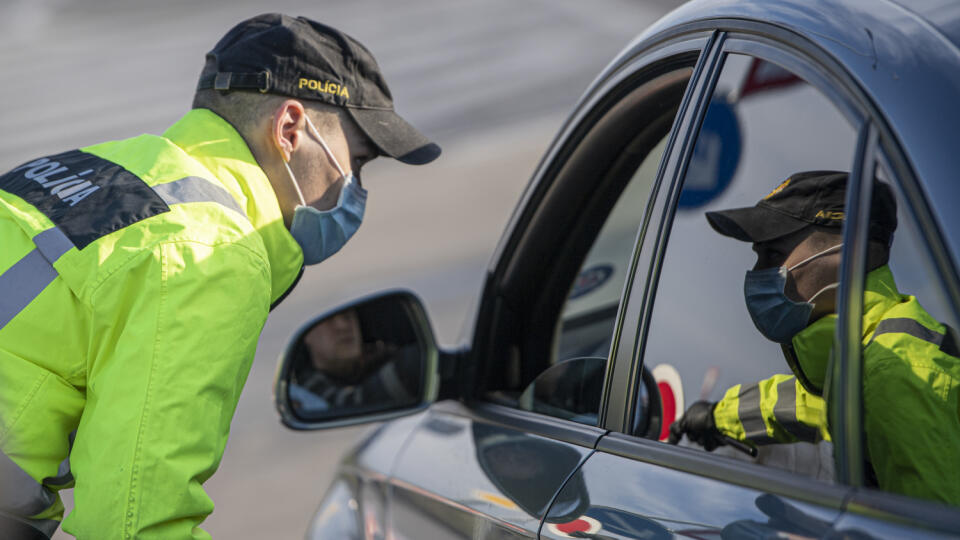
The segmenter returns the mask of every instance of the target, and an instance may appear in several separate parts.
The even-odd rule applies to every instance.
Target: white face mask
[[[309,117],[305,115],[307,125],[312,134],[319,142],[327,155],[338,171],[343,182],[336,206],[330,210],[322,211],[307,205],[296,179],[281,150],[284,166],[301,202],[295,209],[290,229],[291,234],[300,246],[304,255],[304,264],[309,265],[316,264],[335,254],[355,233],[362,223],[367,195],[367,191],[361,187],[352,172],[346,174]]]

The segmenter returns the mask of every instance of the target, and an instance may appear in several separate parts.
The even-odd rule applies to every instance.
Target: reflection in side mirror
[[[435,400],[437,388],[437,348],[421,303],[414,295],[404,292],[394,292],[355,302],[313,320],[295,334],[280,360],[276,388],[276,401],[284,424],[296,429],[317,429],[380,420],[413,412]]]

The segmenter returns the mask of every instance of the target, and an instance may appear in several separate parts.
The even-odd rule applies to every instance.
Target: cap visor
[[[712,227],[720,234],[746,242],[764,242],[790,234],[799,230],[811,224],[776,211],[760,206],[756,206],[712,212],[706,212],[705,216]]]
[[[346,108],[364,133],[376,144],[383,154],[408,164],[417,165],[429,163],[438,157],[441,152],[440,147],[434,143],[401,117],[394,112],[389,110]]]

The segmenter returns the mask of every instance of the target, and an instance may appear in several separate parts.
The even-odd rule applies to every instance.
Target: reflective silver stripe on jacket
[[[801,441],[814,443],[820,441],[820,431],[816,428],[803,423],[798,419],[796,405],[797,398],[796,389],[796,381],[793,377],[781,382],[777,385],[777,401],[774,408],[774,415],[778,423],[789,433]]]
[[[57,276],[57,272],[52,265],[74,245],[59,228],[54,227],[39,234],[32,239],[37,248],[31,251],[0,275],[0,330],[4,327],[42,292]]]
[[[741,386],[738,403],[738,416],[745,432],[745,438],[759,445],[766,444],[770,444],[778,442],[767,434],[767,428],[761,407],[761,396],[758,384],[752,384],[745,387]]]
[[[60,524],[59,521],[47,519],[28,519],[12,515],[0,510],[0,538],[7,540],[34,540],[41,537],[49,538],[53,535]]]
[[[45,510],[55,502],[56,498],[55,493],[35,480],[9,457],[4,452],[0,451],[0,509],[17,516],[25,517],[37,514]]]
[[[946,330],[945,335],[925,327],[915,320],[908,318],[892,318],[883,320],[879,323],[868,345],[872,344],[875,339],[880,335],[891,333],[903,333],[935,345],[945,354],[955,357],[960,357],[960,343],[955,330],[948,325],[942,323]]]
[[[877,326],[870,343],[880,335],[891,333],[904,333],[935,345],[939,347],[943,343],[944,335],[929,329],[912,319],[908,318],[892,318],[882,320]]]
[[[172,182],[156,185],[151,187],[164,202],[168,205],[197,202],[212,202],[228,208],[246,216],[244,211],[228,191],[219,185],[200,177],[190,176]]]

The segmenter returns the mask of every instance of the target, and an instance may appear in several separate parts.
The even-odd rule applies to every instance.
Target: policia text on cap
[[[216,470],[223,452],[231,420],[268,311],[292,289],[305,264],[316,264],[336,252],[360,226],[367,197],[359,178],[361,165],[382,154],[413,165],[433,161],[441,149],[394,112],[391,95],[370,52],[350,36],[311,20],[270,13],[247,20],[230,30],[207,55],[192,109],[160,136],[144,135],[29,160],[0,177],[0,485],[0,538],[42,538],[53,534],[64,513],[57,490],[73,485],[75,508],[63,523],[64,530],[81,538],[207,538],[198,525],[214,507],[201,486]]]
[[[758,258],[753,270],[747,272],[744,287],[747,308],[758,330],[767,338],[780,344],[792,373],[730,388],[719,402],[696,401],[671,428],[670,442],[677,444],[683,435],[710,451],[732,438],[753,445],[831,440],[822,393],[836,324],[836,291],[841,255],[846,173],[813,171],[793,175],[755,206],[705,214],[712,227],[721,234],[752,243]],[[896,202],[888,185],[877,181],[871,206],[870,240],[863,318],[863,393],[869,481],[887,491],[960,505],[960,396],[960,361],[953,330],[931,317],[912,296],[899,294],[887,263],[896,223]]]

